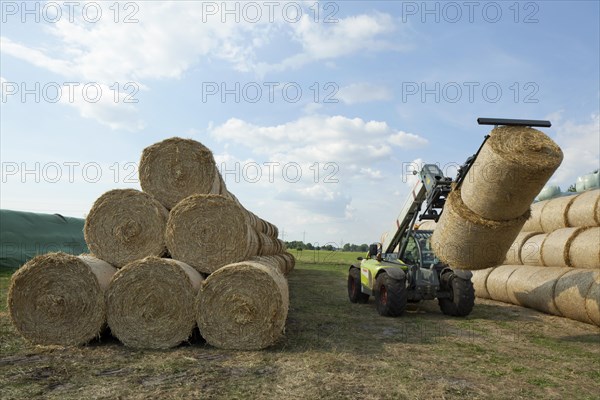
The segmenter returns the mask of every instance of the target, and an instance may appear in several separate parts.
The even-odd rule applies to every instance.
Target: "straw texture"
[[[13,325],[23,337],[34,344],[75,345],[83,345],[99,335],[106,322],[105,292],[112,276],[117,270],[106,262],[90,256],[75,256],[64,253],[49,253],[33,258],[17,271],[12,277],[8,295],[8,308]]]

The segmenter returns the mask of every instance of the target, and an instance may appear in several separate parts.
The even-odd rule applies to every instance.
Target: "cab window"
[[[408,264],[417,264],[418,262],[419,256],[418,249],[417,245],[413,236],[409,236],[407,244],[406,249],[404,253],[404,259],[403,261]]]

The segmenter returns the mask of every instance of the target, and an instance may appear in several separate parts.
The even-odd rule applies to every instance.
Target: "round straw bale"
[[[171,210],[167,224],[166,235],[166,243],[172,258],[179,260],[190,265],[202,273],[212,273],[222,266],[235,262],[241,261],[257,254],[258,242],[255,231],[249,224],[247,214],[234,202],[221,195],[206,194],[202,195],[193,195],[181,201]]]
[[[160,203],[147,193],[132,189],[116,189],[105,193],[96,200],[87,217],[84,228],[85,240],[92,254],[104,260],[118,268],[134,260],[149,256],[163,256],[166,252],[166,248],[164,234],[169,212]]]
[[[521,231],[513,242],[506,255],[504,262],[504,264],[513,265],[518,265],[523,264],[521,257],[521,249],[523,245],[527,240],[533,236],[540,234],[542,232],[529,232]]]
[[[535,274],[523,273],[516,275],[514,279],[511,277],[510,285],[507,285],[507,289],[512,291],[509,297],[513,298],[522,306],[534,309],[551,314],[562,316],[554,301],[554,292],[556,284],[559,278],[572,269],[557,267],[544,267],[524,266],[522,268],[535,269]]]
[[[589,319],[596,325],[600,326],[600,276],[596,275],[595,279],[586,296],[586,302],[585,306]]]
[[[544,232],[541,223],[541,217],[543,210],[544,206],[550,201],[546,200],[544,201],[536,202],[531,205],[531,217],[527,220],[522,229],[523,231],[534,232]]]
[[[586,308],[586,297],[590,290],[595,280],[597,280],[599,272],[591,270],[583,270],[573,269],[568,272],[559,278],[555,287],[554,300],[557,308],[564,317],[588,323],[593,323],[588,314]]]
[[[506,282],[506,292],[510,303],[522,306],[527,306],[524,303],[529,292],[532,289],[531,284],[531,277],[538,272],[538,266],[527,266],[525,265],[515,270],[508,278]]]
[[[495,268],[493,267],[481,270],[476,270],[472,272],[473,275],[471,279],[475,290],[475,295],[480,298],[484,298],[489,299],[490,295],[487,289],[486,285],[488,276],[492,271]]]
[[[254,261],[277,269],[281,274],[286,275],[287,273],[287,265],[284,259],[278,255],[271,255],[267,256],[257,256],[250,259],[250,261]]]
[[[242,204],[241,204],[238,199],[237,203],[247,214],[250,225],[258,232],[256,233],[261,232],[261,228],[260,219],[257,215],[250,211],[244,208]]]
[[[420,230],[435,230],[437,224],[435,221],[431,220],[425,220],[419,224],[417,229]]]
[[[437,228],[434,232],[431,239],[434,251],[440,260],[449,265],[456,268],[470,270],[483,269],[501,264],[505,257],[507,252],[529,215],[529,210],[518,218],[508,221],[494,221],[480,217],[464,205],[461,199],[460,190],[454,190],[449,195],[446,201],[443,213],[438,222]]]
[[[23,337],[34,344],[77,345],[85,344],[99,335],[106,322],[106,307],[104,294],[112,276],[118,270],[105,262],[89,255],[75,256],[63,253],[50,253],[32,258],[12,276],[8,297],[8,308],[13,325]]]
[[[276,240],[278,244],[278,248],[280,249],[279,253],[282,253],[287,251],[287,249],[286,245],[284,241],[280,239],[276,239]]]
[[[213,188],[211,191],[212,194],[220,194],[228,198],[230,194],[227,188],[224,180],[218,169],[217,169],[215,173],[215,182],[213,182]]]
[[[277,238],[278,236],[278,230],[277,226],[267,221],[265,221],[269,227],[270,236],[274,238]]]
[[[585,228],[562,228],[547,234],[545,239],[542,244],[541,251],[539,254],[541,258],[541,265],[560,267],[573,267],[570,257],[570,252],[569,250],[573,241]]]
[[[518,269],[524,267],[519,265],[502,265],[492,269],[489,274],[486,281],[486,288],[490,298],[494,300],[510,303],[511,301],[507,291],[507,282],[511,275]]]
[[[540,266],[544,266],[541,255],[541,253],[544,241],[549,234],[537,234],[528,238],[522,245],[519,252],[521,260],[523,265]]]
[[[279,244],[272,238],[261,232],[257,234],[258,236],[260,244],[259,249],[259,255],[273,255],[281,252],[279,248]]]
[[[584,228],[572,240],[568,249],[568,255],[570,263],[570,266],[577,268],[587,268],[596,269],[600,268],[600,227],[590,227]]]
[[[529,127],[511,126],[501,126],[492,130],[489,138],[481,149],[473,165],[469,170],[462,185],[462,198],[465,205],[475,213],[487,219],[499,221],[517,219],[525,213],[536,196],[541,190],[563,160],[563,154],[559,146],[541,131]]]
[[[196,303],[197,322],[201,333],[208,343],[218,348],[246,350],[259,350],[274,344],[283,334],[288,311],[289,299],[287,282],[282,274],[275,269],[256,262],[246,261],[223,267],[209,276],[201,286]]]
[[[107,295],[108,322],[112,333],[128,347],[161,349],[173,347],[189,338],[195,326],[195,316],[194,307],[195,297],[203,277],[187,264],[175,260],[155,257],[148,257],[128,264],[113,277]]]
[[[558,229],[564,228],[569,226],[567,216],[568,211],[573,201],[578,196],[570,195],[552,199],[545,205],[541,215],[540,223],[541,222],[543,232],[548,233],[552,232]]]
[[[576,196],[568,211],[567,216],[568,224],[573,227],[600,226],[600,189],[597,189],[584,192]]]
[[[193,194],[201,194],[212,193],[215,189],[215,183],[218,179],[216,166],[212,152],[202,144],[193,140],[174,137],[162,141],[145,148],[142,154],[139,169],[140,184],[144,191],[151,194],[166,207],[170,209],[183,199]]]
[[[286,260],[286,269],[288,275],[294,268],[295,266],[295,257],[290,253],[287,251],[279,255],[282,257]]]

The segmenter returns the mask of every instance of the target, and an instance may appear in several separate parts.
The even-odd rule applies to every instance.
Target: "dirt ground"
[[[108,335],[82,348],[43,347],[27,344],[16,332],[10,323],[6,307],[7,273],[0,280],[0,399],[33,398],[180,398],[277,399],[281,398],[366,399],[507,399],[535,398],[546,399],[600,399],[600,330],[594,326],[502,303],[478,299],[474,311],[466,318],[453,318],[442,315],[435,301],[409,306],[407,314],[399,318],[386,318],[378,316],[372,300],[366,305],[350,304],[346,294],[346,266],[333,264],[299,264],[289,277],[291,301],[285,337],[275,347],[259,352],[226,351],[214,348],[197,339],[173,349],[164,351],[141,351],[128,349]]]

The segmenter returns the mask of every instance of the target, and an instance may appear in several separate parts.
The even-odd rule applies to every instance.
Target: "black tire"
[[[378,313],[383,316],[396,317],[402,315],[406,309],[407,297],[406,283],[405,279],[397,280],[390,277],[386,272],[383,272],[377,276],[374,293],[375,297],[375,301]]]
[[[357,267],[353,267],[349,269],[348,280],[348,294],[349,298],[352,303],[359,303],[363,304],[368,302],[370,296],[368,294],[362,293],[361,289],[360,276],[360,271]]]
[[[443,289],[450,291],[450,298],[439,298],[438,301],[440,309],[445,315],[461,317],[469,315],[474,307],[475,297],[474,287],[470,279],[466,280],[459,277],[452,273],[451,272],[446,281],[447,283]]]

